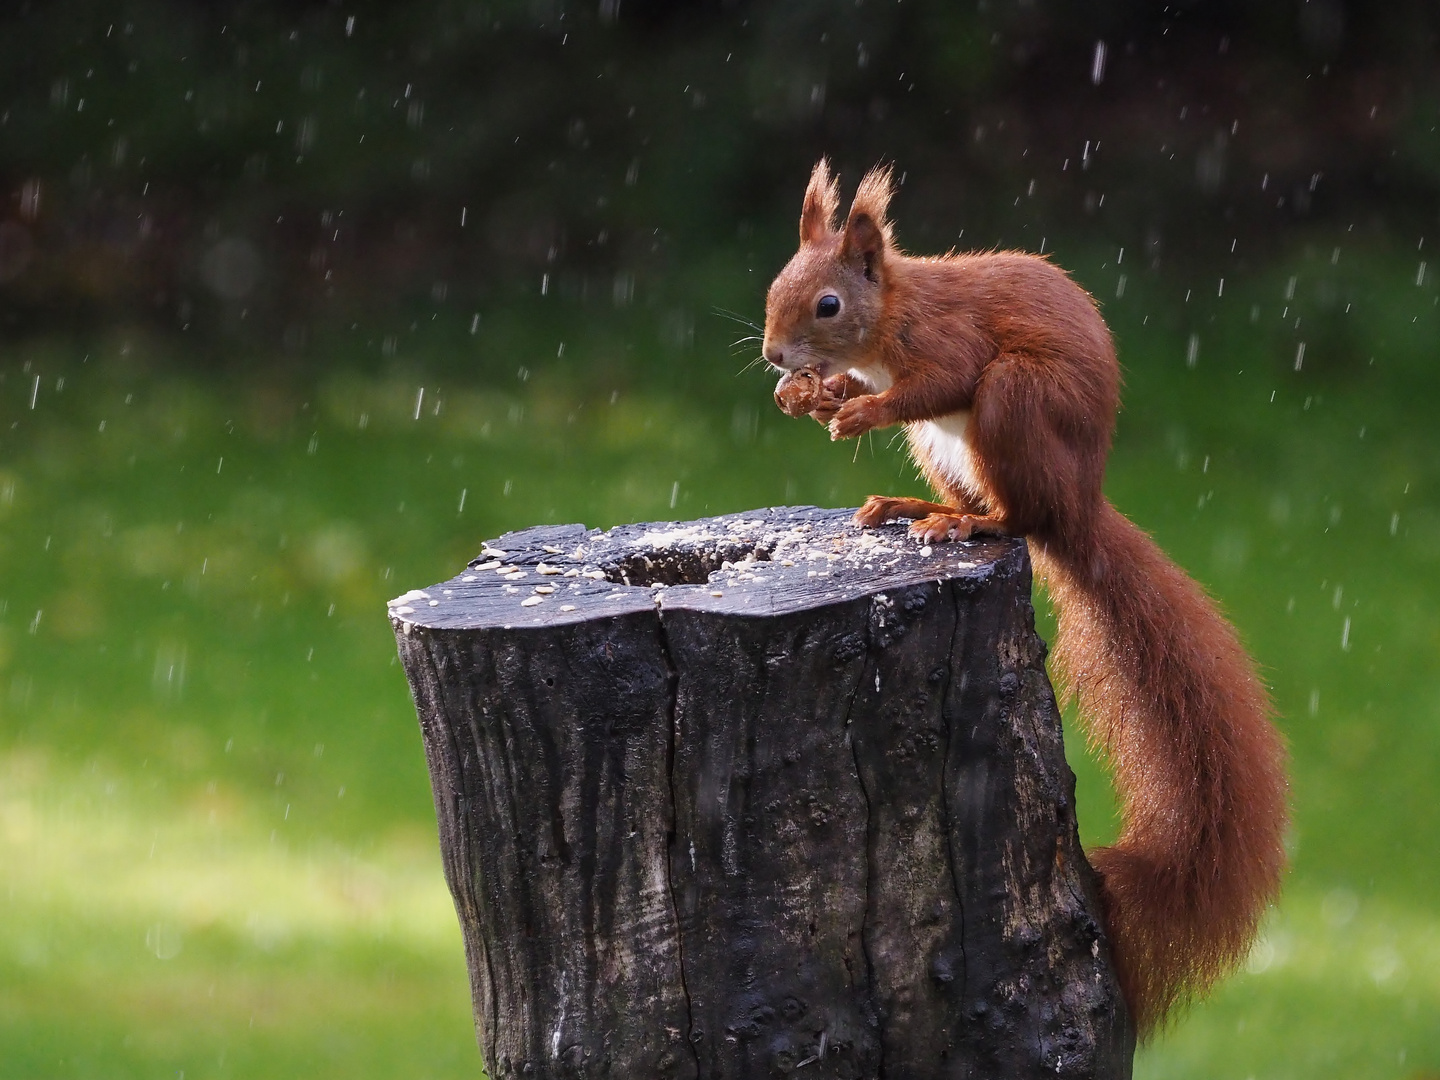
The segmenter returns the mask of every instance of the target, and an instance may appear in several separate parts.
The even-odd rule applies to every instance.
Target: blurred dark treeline
[[[889,159],[905,179],[896,207],[902,243],[914,251],[1001,244],[1032,249],[1068,237],[1130,246],[1140,264],[1158,268],[1173,250],[1193,261],[1230,255],[1239,236],[1254,259],[1315,223],[1390,233],[1432,232],[1440,205],[1440,11],[1421,0],[1073,4],[1059,0],[705,3],[430,0],[394,4],[39,0],[10,6],[0,20],[0,319],[6,337],[125,324],[192,334],[192,343],[301,351],[325,327],[389,328],[436,315],[470,328],[489,311],[539,293],[604,305],[643,303],[688,291],[758,313],[765,280],[791,248],[799,196],[812,161],[829,153],[851,185],[865,166]]]

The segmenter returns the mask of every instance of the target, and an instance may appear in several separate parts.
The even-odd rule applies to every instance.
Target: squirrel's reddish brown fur
[[[872,496],[856,516],[863,525],[914,517],[912,532],[928,541],[986,533],[1027,536],[1037,571],[1060,612],[1055,671],[1065,693],[1075,695],[1089,737],[1111,762],[1124,819],[1118,841],[1089,856],[1100,876],[1110,947],[1132,1017],[1141,1035],[1154,1031],[1173,1007],[1201,993],[1242,960],[1281,881],[1286,815],[1285,755],[1264,689],[1234,630],[1200,588],[1103,497],[1101,484],[1118,405],[1120,375],[1111,336],[1090,296],[1047,259],[1010,252],[911,258],[895,248],[886,215],[892,185],[888,169],[872,170],[863,180],[843,225],[838,227],[839,188],[823,160],[812,174],[801,217],[799,250],[769,288],[764,345],[765,359],[787,372],[809,366],[826,379],[817,418],[828,423],[832,438],[852,438],[874,428],[904,423],[914,459],[944,503]]]

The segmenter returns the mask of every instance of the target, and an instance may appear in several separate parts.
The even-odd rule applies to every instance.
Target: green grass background
[[[685,518],[777,503],[855,504],[869,493],[923,490],[886,435],[836,447],[814,423],[787,420],[770,406],[768,375],[737,372],[753,354],[729,349],[730,325],[709,312],[586,309],[557,301],[494,315],[475,337],[414,334],[394,357],[359,332],[320,343],[327,364],[309,370],[266,355],[204,375],[140,333],[30,342],[0,364],[0,1078],[478,1076],[460,939],[437,857],[433,812],[414,715],[384,612],[386,598],[451,576],[488,536],[531,523]],[[1246,969],[1139,1054],[1136,1075],[1147,1078],[1418,1078],[1440,1075],[1440,815],[1434,795],[1439,749],[1440,444],[1434,439],[1436,292],[1410,254],[1377,248],[1326,269],[1327,252],[1302,249],[1230,288],[1134,274],[1122,299],[1111,253],[1075,251],[1068,261],[1102,301],[1119,337],[1129,385],[1107,484],[1110,497],[1210,588],[1238,624],[1270,679],[1293,756],[1292,872]],[[1086,843],[1114,835],[1113,807],[1105,781],[1071,733]]]

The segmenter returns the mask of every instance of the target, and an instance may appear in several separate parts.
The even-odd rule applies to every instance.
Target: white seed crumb
[[[537,573],[546,576],[554,576],[564,574],[563,568],[547,565],[542,562],[536,568]]]
[[[473,575],[464,575],[461,580],[464,582],[472,582],[478,579]]]
[[[530,607],[535,606],[544,602],[544,596],[532,595],[521,601],[521,606],[526,607]]]
[[[928,544],[919,548],[919,554],[923,557],[930,557],[932,554],[932,549]]]
[[[563,550],[561,547],[553,545],[544,545],[543,549],[546,553],[555,554],[563,554]]]
[[[571,612],[576,610],[576,605],[570,604],[564,604],[566,605],[561,605],[560,610],[562,612]]]
[[[440,601],[431,599],[428,603],[430,607],[434,607],[439,606]]]
[[[500,559],[506,558],[508,553],[502,550],[490,547],[482,547],[481,555],[487,558]]]
[[[723,591],[718,590],[714,590],[710,592],[710,596],[717,598],[723,597],[724,594]]]
[[[601,570],[585,571],[582,576],[595,580],[605,580],[606,576],[605,572]]]
[[[500,560],[492,560],[476,565],[473,569],[478,570],[493,570],[501,566]]]
[[[580,576],[581,571],[573,568],[564,573],[564,577],[571,578]]]
[[[535,586],[534,591],[537,594],[546,595],[554,593],[556,590],[555,586],[547,585]]]

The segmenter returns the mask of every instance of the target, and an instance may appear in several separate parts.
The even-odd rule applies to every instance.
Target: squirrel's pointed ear
[[[875,279],[890,243],[890,228],[885,214],[893,191],[892,173],[889,166],[878,166],[866,174],[857,190],[844,231],[842,256],[863,262],[866,276]]]
[[[816,243],[828,237],[834,230],[834,221],[839,205],[839,181],[832,176],[827,159],[822,158],[813,169],[804,199],[799,229],[801,244]]]
[[[879,279],[879,270],[883,265],[887,242],[884,227],[867,214],[852,212],[845,228],[842,246],[842,258],[862,263],[865,276],[874,282]]]

